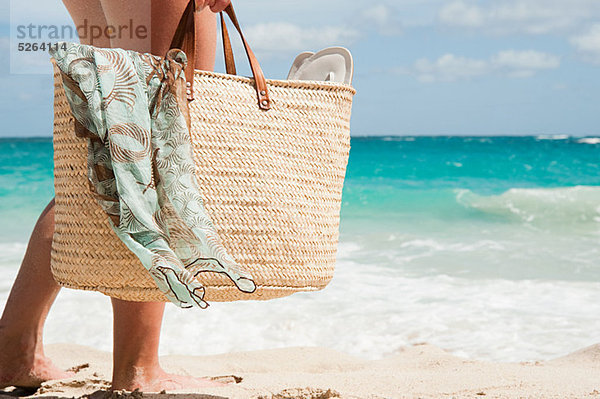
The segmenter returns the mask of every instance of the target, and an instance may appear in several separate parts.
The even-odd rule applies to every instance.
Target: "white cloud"
[[[554,55],[531,50],[529,51],[522,51],[509,50],[502,51],[492,57],[491,64],[494,68],[505,72],[512,77],[528,77],[533,75],[538,71],[548,69],[554,69],[560,67],[560,58]]]
[[[482,26],[484,24],[486,17],[481,7],[467,4],[462,1],[455,1],[442,8],[439,13],[439,18],[441,22],[451,26],[468,27],[473,28]]]
[[[522,51],[508,50],[499,52],[488,59],[478,59],[463,57],[452,54],[446,54],[435,60],[423,59],[417,60],[411,68],[395,70],[396,72],[414,74],[418,80],[425,83],[436,82],[451,82],[461,80],[467,80],[477,77],[495,73],[514,78],[522,78],[534,76],[538,71],[558,68],[560,64],[560,58],[550,54],[534,51]]]
[[[489,65],[486,61],[466,58],[457,56],[453,54],[446,54],[434,61],[426,59],[420,59],[415,62],[413,70],[419,81],[424,82],[446,81],[447,82],[465,79],[468,79],[488,73],[489,69]]]
[[[278,54],[282,56],[307,50],[315,51],[327,46],[349,46],[370,31],[374,31],[381,35],[390,36],[400,35],[402,31],[402,25],[397,10],[387,4],[381,3],[366,8],[355,14],[353,19],[337,25],[330,25],[306,27],[299,24],[285,21],[263,23],[249,26],[244,30],[249,41],[257,52],[269,55]]]
[[[245,34],[251,44],[252,42],[253,49],[259,52],[270,52],[286,53],[297,52],[307,50],[315,51],[328,46],[339,45],[341,46],[348,45],[355,41],[360,35],[358,31],[347,27],[339,26],[303,27],[290,23],[284,22],[279,22],[275,23],[268,23],[251,26],[245,29]]]
[[[366,8],[362,13],[360,23],[366,28],[372,27],[381,34],[387,36],[393,36],[402,34],[402,24],[398,16],[398,12],[387,4],[379,4],[374,6]]]
[[[580,27],[584,23],[600,18],[600,1],[596,0],[496,0],[484,6],[472,0],[454,0],[441,8],[438,14],[438,20],[443,25],[453,27],[480,29],[492,34],[513,34],[517,33],[536,34],[545,34],[561,32],[569,32]]]
[[[498,35],[519,34],[530,34],[534,35],[549,34],[557,34],[569,37],[572,45],[582,56],[583,60],[600,65],[600,0],[496,0],[483,4],[475,0],[453,0],[441,7],[438,13],[438,22],[444,26],[476,30],[485,33]],[[521,69],[515,67],[512,73],[516,76],[530,76],[535,70],[525,68]],[[551,59],[523,59],[522,61],[553,65]],[[520,61],[515,59],[514,54],[507,54],[514,61]],[[533,54],[525,55],[521,57],[533,57]],[[505,62],[499,58],[498,63]]]
[[[588,60],[594,63],[600,64],[600,23],[594,25],[586,32],[580,35],[575,36],[571,38],[571,42],[576,49]]]

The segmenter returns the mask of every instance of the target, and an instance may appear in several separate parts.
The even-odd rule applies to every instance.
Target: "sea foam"
[[[161,342],[161,354],[210,354],[291,346],[324,346],[359,356],[374,359],[391,355],[406,345],[427,342],[448,350],[456,355],[487,360],[508,361],[540,360],[560,356],[596,342],[600,321],[596,316],[600,310],[600,283],[460,278],[443,275],[423,277],[406,277],[400,272],[341,258],[334,281],[324,291],[313,293],[299,293],[287,298],[264,302],[213,303],[207,311],[178,309],[169,305],[165,317]],[[49,318],[46,336],[47,342],[75,342],[107,350],[111,348],[111,312],[108,298],[98,294],[70,290],[62,293]]]
[[[547,222],[558,223],[562,225],[569,225],[585,223],[598,223],[600,216],[600,187],[577,186],[575,187],[547,188],[532,189],[516,188],[510,189],[499,195],[480,195],[465,189],[456,189],[456,197],[458,202],[466,207],[490,214],[513,217],[518,220],[530,223],[543,223]]]

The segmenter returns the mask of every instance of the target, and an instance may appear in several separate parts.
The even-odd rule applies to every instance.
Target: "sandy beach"
[[[443,350],[428,344],[423,344],[405,347],[392,356],[381,360],[368,361],[325,348],[303,347],[234,353],[211,356],[165,356],[160,360],[167,371],[206,377],[215,377],[231,383],[224,387],[204,389],[200,392],[172,392],[165,394],[107,394],[110,378],[111,354],[82,346],[56,344],[48,346],[47,352],[58,366],[78,370],[73,379],[46,382],[32,397],[85,398],[122,397],[174,398],[216,398],[257,399],[310,398],[314,399],[339,398],[592,398],[600,398],[600,344],[585,348],[563,357],[541,362],[497,363],[470,360],[454,356]]]

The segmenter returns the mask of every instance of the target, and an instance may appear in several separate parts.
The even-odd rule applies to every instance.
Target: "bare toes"
[[[4,373],[0,370],[0,389],[12,386],[23,388],[39,388],[43,382],[51,380],[57,380],[67,378],[74,376],[73,372],[62,370],[55,366],[49,358],[37,358],[32,364],[19,368],[18,364],[9,364],[10,370]]]

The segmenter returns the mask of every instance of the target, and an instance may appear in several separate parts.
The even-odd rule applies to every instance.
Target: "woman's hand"
[[[209,7],[212,12],[217,13],[223,11],[231,2],[231,0],[199,0],[202,9],[206,7]]]

